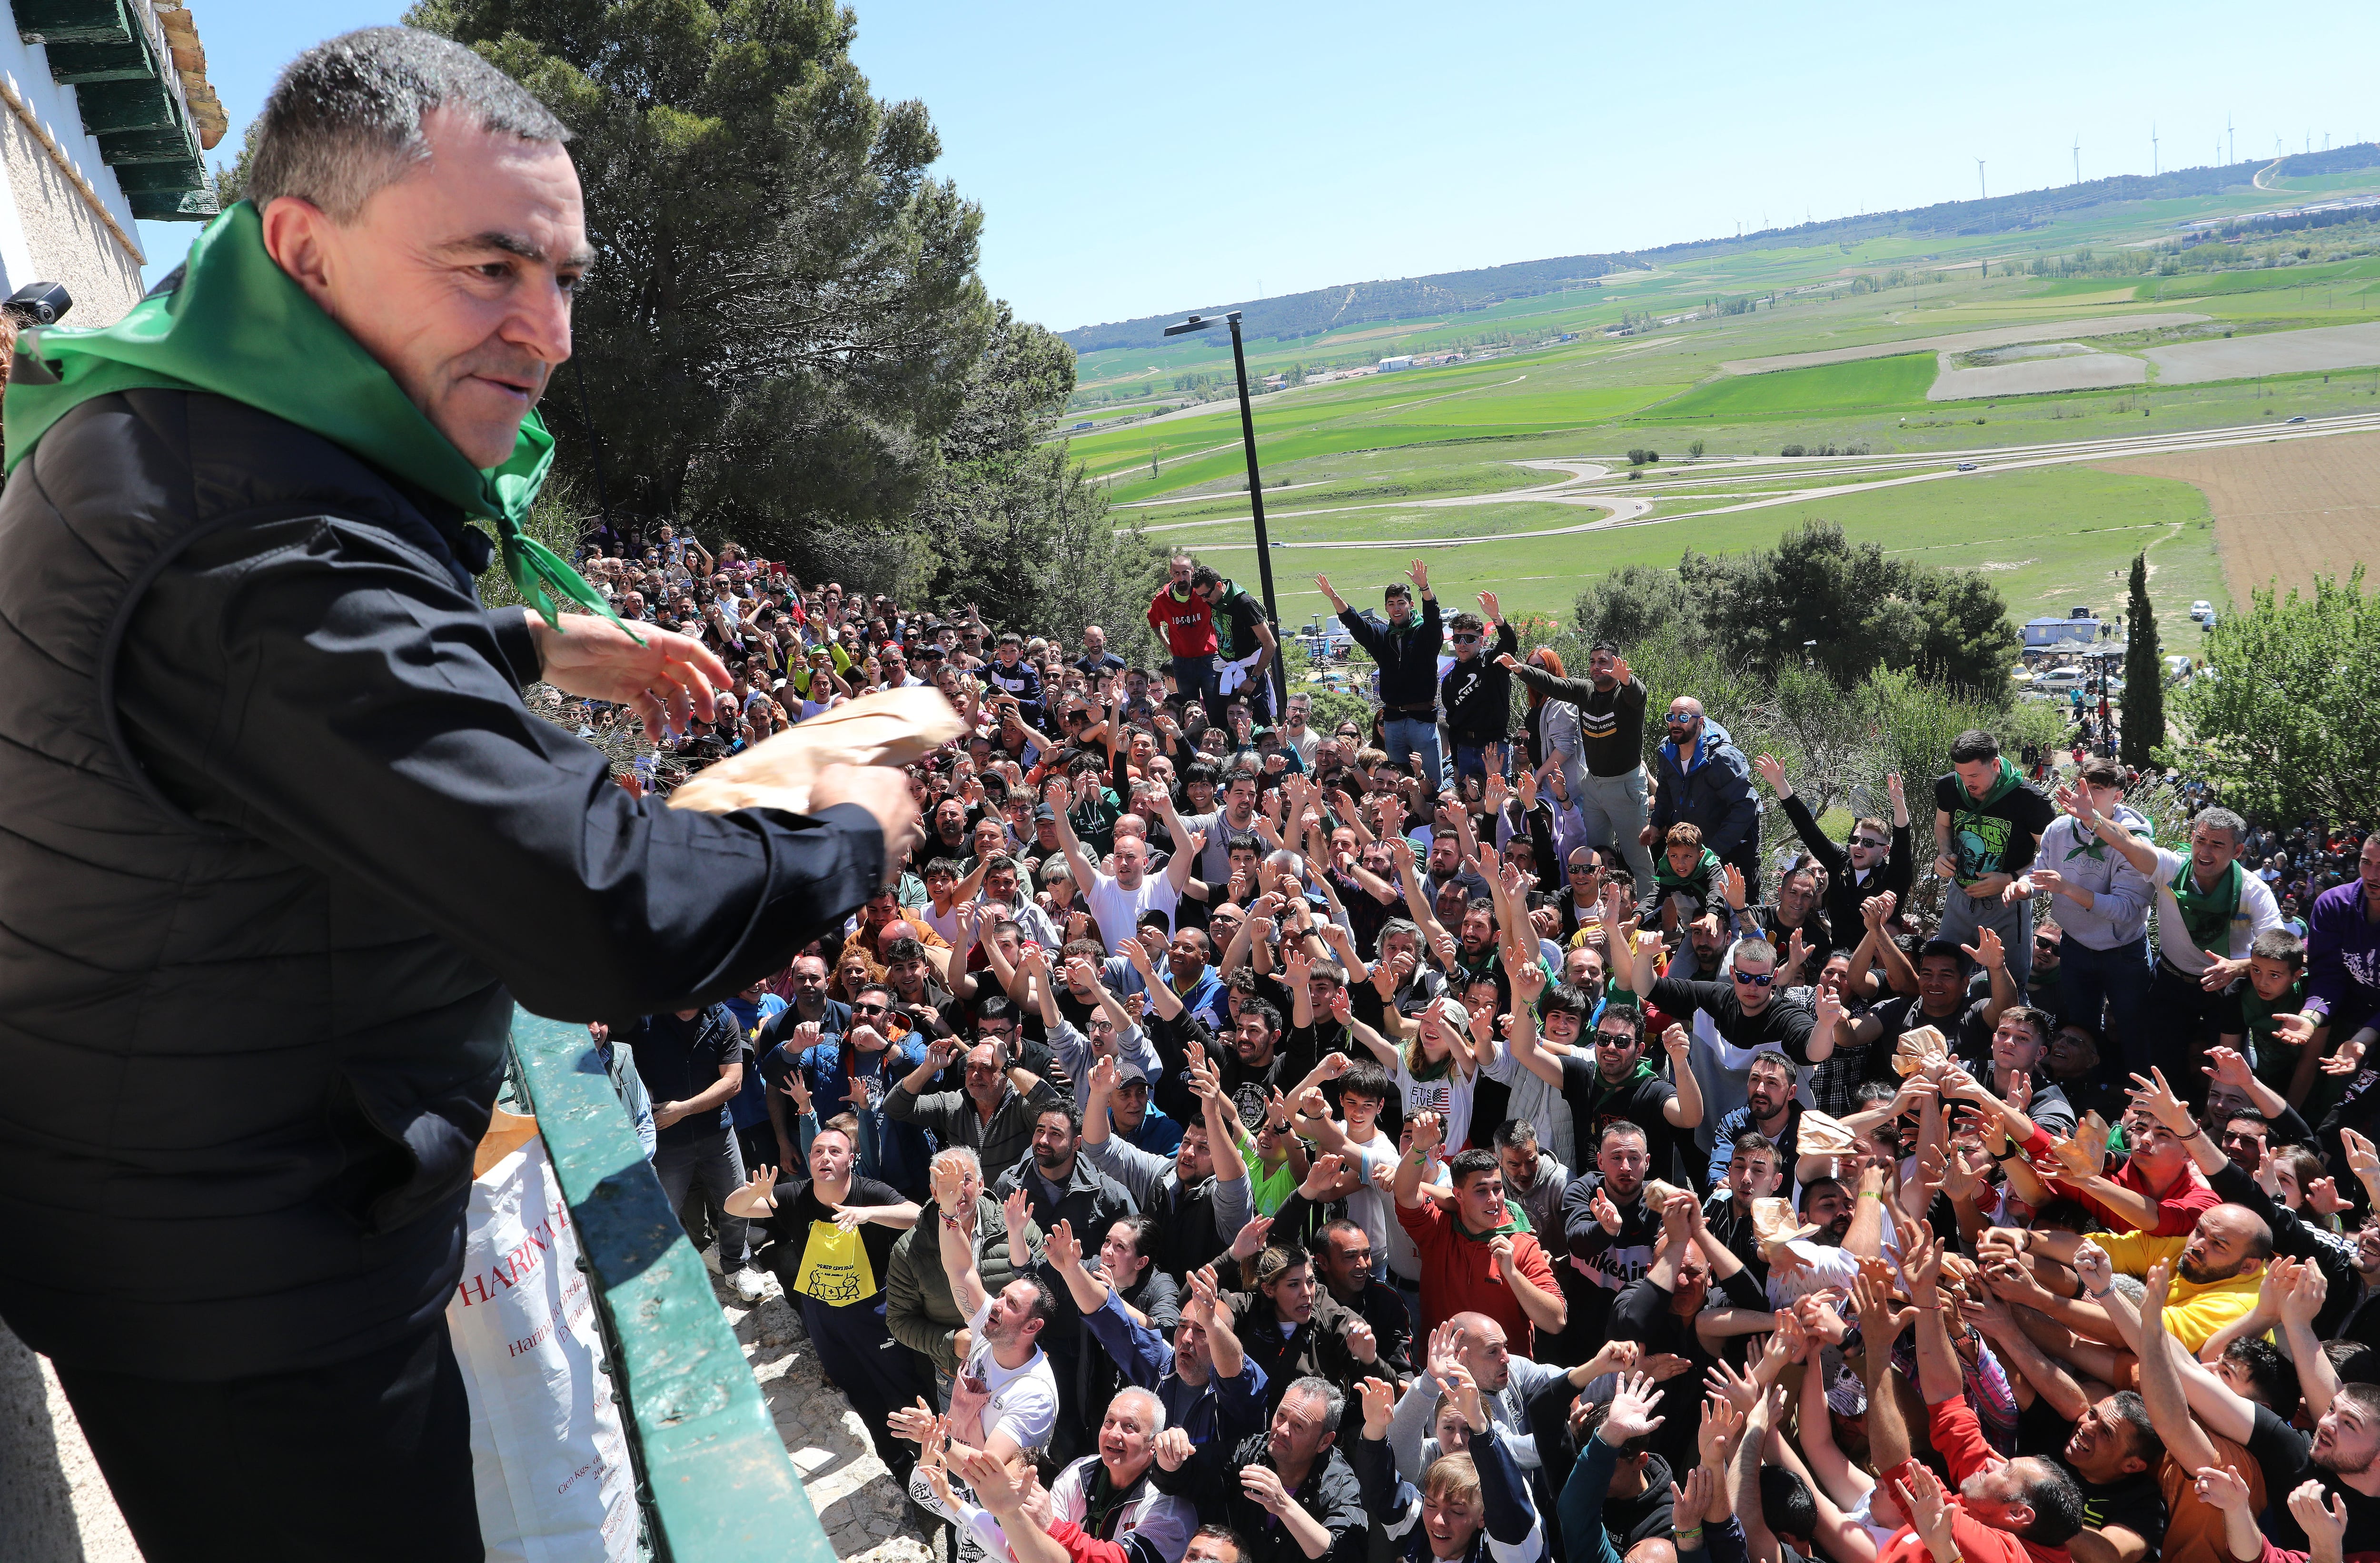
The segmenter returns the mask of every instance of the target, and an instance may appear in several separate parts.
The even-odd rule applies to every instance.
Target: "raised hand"
[[[2327,1497],[2328,1490],[2318,1481],[2307,1481],[2291,1491],[2287,1499],[2289,1510],[2311,1541],[2313,1557],[2340,1557],[2349,1518],[2342,1495]]]
[[[2150,1075],[2145,1078],[2136,1073],[2131,1076],[2135,1085],[2127,1093],[2131,1100],[2147,1110],[2178,1137],[2187,1137],[2195,1125],[2188,1107],[2172,1089],[2158,1068],[2153,1066]]]
[[[2209,1506],[2222,1510],[2247,1512],[2251,1496],[2250,1487],[2235,1468],[2227,1466],[2209,1466],[2199,1469],[2195,1473],[2193,1487],[2196,1496]]]
[[[1384,1440],[1390,1425],[1397,1398],[1396,1387],[1377,1377],[1366,1376],[1358,1382],[1357,1388],[1362,1406],[1364,1436],[1374,1441]]]
[[[1003,1223],[1013,1239],[1021,1235],[1030,1218],[1030,1201],[1025,1190],[1021,1186],[1007,1196],[1002,1205]]]
[[[1706,1394],[1703,1421],[1697,1432],[1697,1445],[1701,1464],[1718,1470],[1724,1470],[1744,1429],[1747,1414],[1726,1394],[1714,1390]]]
[[[1242,1487],[1248,1499],[1270,1514],[1277,1515],[1291,1497],[1278,1475],[1270,1467],[1252,1464],[1242,1468],[1240,1474]]]
[[[1261,1250],[1273,1221],[1272,1217],[1257,1217],[1244,1225],[1231,1245],[1230,1254],[1235,1259],[1245,1260]]]
[[[1593,1192],[1590,1211],[1609,1236],[1619,1236],[1622,1229],[1622,1218],[1604,1189],[1599,1186]]]
[[[1699,1527],[1706,1513],[1716,1487],[1712,1468],[1697,1465],[1689,1471],[1684,1484],[1671,1483],[1673,1529],[1690,1532]]]
[[[1175,1425],[1167,1428],[1159,1435],[1154,1447],[1154,1454],[1158,1464],[1170,1472],[1177,1471],[1194,1455],[1196,1448],[1184,1429]]]
[[[1944,1489],[1930,1469],[1919,1462],[1907,1462],[1908,1478],[1894,1483],[1894,1492],[1912,1524],[1937,1557],[1944,1556],[1947,1548],[1950,1556],[1957,1556],[1952,1521]]]
[[[1747,903],[1747,889],[1745,878],[1742,870],[1733,864],[1722,865],[1721,878],[1724,895],[1730,908],[1738,912],[1744,910]]]
[[[2078,1247],[2071,1262],[2079,1278],[2087,1292],[2105,1291],[2112,1283],[2112,1263],[2106,1252],[2095,1243],[2086,1242]]]
[[[2321,1072],[2334,1076],[2350,1076],[2358,1073],[2362,1067],[2366,1050],[2364,1043],[2352,1039],[2341,1044],[2330,1056],[2320,1060],[2318,1067]]]
[[[1445,1392],[1474,1433],[1485,1432],[1489,1424],[1488,1414],[1482,1403],[1481,1393],[1474,1376],[1467,1368],[1457,1363],[1449,1368],[1445,1383]]]
[[[1367,1365],[1375,1364],[1378,1359],[1376,1333],[1370,1324],[1358,1317],[1345,1331],[1344,1339],[1351,1354],[1356,1362]]]
[[[1617,1448],[1633,1438],[1648,1436],[1665,1424],[1667,1418],[1652,1414],[1666,1393],[1652,1387],[1653,1380],[1641,1375],[1619,1380],[1598,1436]]]
[[[1773,756],[1764,753],[1754,761],[1754,769],[1767,785],[1781,799],[1791,794],[1791,787],[1783,764]]]
[[[2006,959],[2005,950],[1996,931],[1985,927],[1979,932],[1977,944],[1973,946],[1961,946],[1962,951],[1973,960],[1989,971],[2004,970]]]
[[[1070,1220],[1062,1218],[1046,1236],[1046,1255],[1050,1264],[1062,1271],[1080,1267],[1084,1249],[1072,1229]]]

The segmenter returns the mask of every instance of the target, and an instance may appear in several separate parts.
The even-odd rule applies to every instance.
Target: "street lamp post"
[[[1252,406],[1241,330],[1242,311],[1231,310],[1221,318],[1229,324],[1234,361],[1255,537],[1258,557],[1262,600],[1279,636],[1281,619],[1277,608],[1253,424]],[[1285,660],[1277,654],[1273,660],[1272,679],[1276,693],[1275,706],[1276,721],[1286,709]],[[1166,338],[1212,328],[1215,318],[1194,315],[1163,330]]]

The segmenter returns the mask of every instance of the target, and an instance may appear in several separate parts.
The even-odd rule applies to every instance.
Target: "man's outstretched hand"
[[[731,677],[720,659],[695,638],[650,624],[639,625],[643,646],[612,620],[587,614],[563,613],[558,630],[533,610],[524,609],[539,654],[544,680],[568,694],[604,700],[637,710],[650,740],[660,742],[667,729],[683,730],[691,716],[710,721],[717,710],[716,692],[728,688]]]

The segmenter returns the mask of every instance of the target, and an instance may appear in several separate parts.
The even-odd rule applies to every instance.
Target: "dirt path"
[[[2380,564],[2380,430],[2345,433],[2317,440],[2261,442],[2094,463],[2104,471],[2189,480],[2203,491],[2214,514],[2218,551],[2235,604],[2245,605],[2251,590],[2277,579],[2282,588],[2309,587],[2317,573],[2345,576],[2358,563]]]
[[[2183,312],[2112,316],[1999,327],[1874,343],[1863,345],[1727,361],[1719,367],[1731,374],[1752,374],[1892,356],[1928,349],[1952,353],[2022,344],[2126,333],[2136,331],[2202,322],[2209,317]]]

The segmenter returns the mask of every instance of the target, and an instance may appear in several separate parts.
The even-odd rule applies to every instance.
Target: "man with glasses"
[[[2022,877],[2036,863],[2041,837],[2057,816],[2047,798],[2025,781],[2018,767],[2002,754],[1997,738],[1981,729],[1958,733],[1949,750],[1952,771],[1935,780],[1935,871],[1949,882],[1937,937],[1973,946],[1987,927],[1998,937],[2018,990],[2023,990],[2030,975],[2033,902]]]
[[[2255,936],[2280,925],[2279,912],[2270,888],[2238,862],[2247,826],[2236,813],[2219,807],[2202,810],[2192,822],[2188,857],[2136,837],[2125,825],[2106,816],[2088,793],[2061,788],[2056,802],[2107,846],[2120,854],[2155,888],[2159,959],[2143,1016],[2155,1060],[2183,1079],[2185,1094],[2204,1099],[2200,1067],[2209,1036],[2240,1029],[2237,1000],[2229,990],[2245,976]]]
[[[1658,848],[1671,825],[1688,821],[1700,829],[1706,850],[1742,871],[1748,894],[1755,900],[1759,893],[1759,805],[1752,782],[1749,765],[1724,728],[1709,721],[1696,698],[1683,695],[1672,701],[1666,719],[1667,737],[1658,752],[1659,769],[1658,792],[1649,820],[1638,836],[1645,849]],[[1648,858],[1636,881],[1641,893],[1654,881]]]
[[[1446,638],[1455,659],[1442,679],[1439,691],[1448,738],[1453,748],[1453,775],[1458,783],[1463,776],[1487,777],[1487,752],[1491,746],[1501,752],[1509,747],[1511,730],[1510,673],[1494,660],[1511,657],[1517,649],[1517,637],[1509,624],[1502,623],[1496,593],[1479,593],[1482,614],[1460,612],[1449,620]],[[1496,637],[1492,656],[1482,644],[1491,627]]]
[[[1152,600],[1146,617],[1149,625],[1167,644],[1174,695],[1185,709],[1194,700],[1207,707],[1210,720],[1220,711],[1214,697],[1212,662],[1220,646],[1212,606],[1192,585],[1197,566],[1188,551],[1175,552],[1169,561],[1169,579]]]
[[[1421,756],[1421,780],[1433,790],[1441,784],[1442,771],[1437,724],[1438,660],[1442,633],[1439,604],[1428,581],[1427,564],[1415,558],[1409,570],[1410,586],[1392,582],[1384,591],[1385,622],[1368,613],[1358,614],[1341,599],[1324,575],[1314,579],[1354,639],[1378,665],[1378,695],[1383,706],[1385,748],[1391,764],[1404,768],[1413,755]],[[1414,616],[1413,595],[1419,591],[1424,609],[1418,621]]]
[[[1702,1090],[1704,1113],[1696,1121],[1712,1121],[1747,1104],[1751,1059],[1763,1048],[1775,1048],[1800,1068],[1818,1063],[1831,1056],[1842,1011],[1840,995],[1822,987],[1814,992],[1811,1009],[1785,1000],[1777,982],[1777,948],[1764,939],[1742,939],[1732,946],[1721,981],[1688,980],[1654,975],[1658,939],[1639,939],[1627,985],[1648,1003],[1670,1016],[1689,1017],[1696,1043],[1688,1060]]]
[[[1594,1026],[1592,1053],[1548,1054],[1538,1046],[1535,1026],[1523,1024],[1518,1011],[1535,1001],[1543,985],[1542,970],[1526,965],[1514,976],[1514,1017],[1509,1047],[1521,1065],[1560,1091],[1570,1109],[1574,1136],[1597,1145],[1606,1124],[1623,1121],[1636,1125],[1646,1135],[1654,1176],[1674,1178],[1673,1154],[1682,1132],[1691,1132],[1705,1121],[1702,1090],[1688,1064],[1689,1037],[1682,1026],[1671,1025],[1661,1037],[1673,1079],[1666,1079],[1646,1056],[1643,1014],[1631,1007],[1607,1006]],[[1548,1010],[1575,1014],[1585,1008],[1584,997],[1565,988]],[[1671,1013],[1683,1013],[1682,1008],[1664,1006]]]
[[[943,1036],[929,1048],[925,1060],[894,1087],[883,1102],[886,1114],[895,1121],[917,1124],[934,1135],[940,1145],[976,1149],[982,1163],[1005,1170],[1029,1150],[1039,1111],[1065,1106],[1062,1098],[1049,1083],[1025,1069],[1005,1043],[981,1041],[966,1051],[962,1089],[923,1094],[958,1052],[956,1038]]]
[[[1600,903],[1604,881],[1604,862],[1602,853],[1593,846],[1573,847],[1565,863],[1565,882],[1556,904],[1562,941],[1573,945],[1601,930],[1608,941],[1608,930],[1602,930]]]
[[[1755,770],[1778,798],[1787,817],[1814,860],[1826,870],[1827,885],[1824,907],[1828,927],[1841,935],[1860,927],[1862,903],[1889,891],[1905,903],[1913,878],[1909,813],[1900,775],[1891,773],[1885,778],[1892,823],[1870,817],[1855,819],[1849,840],[1839,845],[1826,836],[1805,801],[1796,794],[1781,762],[1766,753],[1754,761]]]

